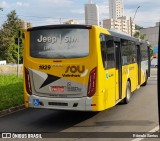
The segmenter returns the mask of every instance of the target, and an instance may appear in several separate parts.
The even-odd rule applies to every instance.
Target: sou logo
[[[79,67],[81,66],[68,66],[66,69],[65,73],[71,72],[72,73],[78,73],[76,72],[80,73],[84,73],[85,71],[85,66],[83,65],[84,66]]]

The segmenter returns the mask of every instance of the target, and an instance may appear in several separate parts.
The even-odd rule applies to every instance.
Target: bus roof
[[[109,32],[110,32],[112,36],[117,37],[123,39],[129,40],[137,42],[139,42],[139,40],[137,38],[129,36],[129,35],[124,34],[112,31],[109,30]]]
[[[58,29],[71,28],[86,29],[90,29],[93,27],[90,25],[86,25],[72,24],[62,24],[58,25],[53,25],[41,26],[29,28],[28,27],[27,31],[42,30],[49,29]]]

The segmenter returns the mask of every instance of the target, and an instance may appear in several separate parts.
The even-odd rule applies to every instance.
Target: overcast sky
[[[0,8],[2,8],[5,10],[1,11],[0,12],[0,26],[6,19],[6,15],[12,10],[16,10],[18,16],[28,22],[31,22],[33,26],[43,25],[48,24],[58,24],[61,22],[63,23],[69,19],[73,19],[79,21],[80,23],[84,23],[84,4],[88,3],[88,0],[0,0]],[[152,27],[156,25],[154,24],[160,20],[160,0],[123,0],[124,2],[124,15],[128,16],[133,18],[136,10],[139,5],[140,7],[136,15],[134,22],[139,25],[145,27]],[[100,20],[106,19],[109,18],[109,13],[108,0],[93,0],[93,2],[97,4],[100,8]]]

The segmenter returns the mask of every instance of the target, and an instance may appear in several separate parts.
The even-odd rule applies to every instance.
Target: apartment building
[[[90,0],[88,4],[85,4],[85,24],[90,25],[98,25],[99,27],[99,7],[95,4],[91,1],[93,0]]]
[[[124,16],[122,17],[120,17],[116,19],[111,18],[113,19],[107,19],[103,20],[103,27],[109,29],[116,29],[128,34],[131,35],[131,27],[132,29],[132,36],[135,32],[135,24],[130,21],[131,20],[126,18],[128,17]]]
[[[124,11],[123,0],[109,0],[109,11],[110,19],[117,19],[119,17],[123,17],[124,13]]]
[[[124,7],[123,0],[109,0],[109,11],[110,19],[107,19],[103,20],[103,27],[109,29],[114,29],[119,30],[130,35],[135,33],[135,25],[131,20],[131,19],[125,16],[124,15]]]

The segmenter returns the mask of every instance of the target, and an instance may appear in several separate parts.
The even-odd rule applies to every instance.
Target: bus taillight
[[[95,94],[96,90],[96,78],[97,72],[97,68],[94,68],[90,73],[89,79],[88,88],[87,96],[90,97],[91,97]]]
[[[25,79],[26,89],[28,94],[32,95],[31,83],[29,73],[29,72],[25,67]]]

